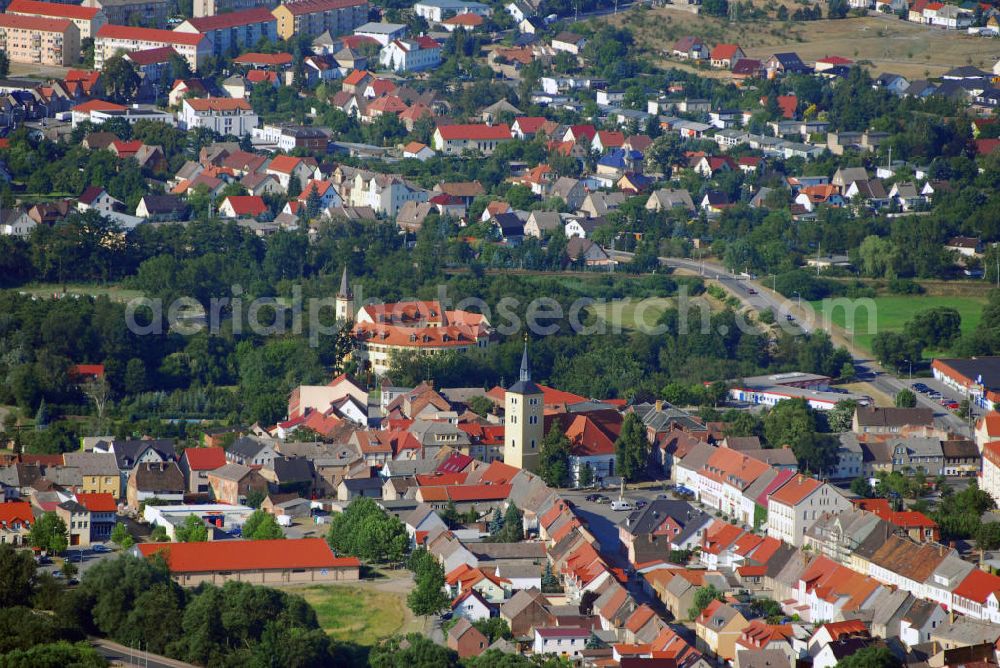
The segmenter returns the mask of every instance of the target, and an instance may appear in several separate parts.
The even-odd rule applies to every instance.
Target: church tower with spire
[[[543,392],[531,379],[527,343],[525,343],[518,382],[505,391],[505,425],[504,462],[509,465],[535,472],[544,435],[543,412]]]
[[[354,306],[353,295],[349,287],[347,269],[345,266],[342,275],[340,288],[335,298],[335,306],[336,318],[338,322],[343,322],[354,323]]]

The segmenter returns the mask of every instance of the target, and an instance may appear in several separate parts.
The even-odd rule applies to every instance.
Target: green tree
[[[863,648],[846,657],[837,663],[835,668],[900,668],[903,664],[891,652],[885,645],[878,645]]]
[[[473,626],[485,635],[490,643],[492,643],[499,639],[512,639],[513,635],[507,621],[499,617],[491,617],[473,622]]]
[[[274,516],[267,512],[259,509],[249,515],[242,528],[242,535],[244,539],[251,540],[273,540],[285,538],[284,533],[281,527]]]
[[[594,473],[592,468],[589,463],[585,462],[581,465],[578,482],[578,486],[584,488],[589,487],[594,484]]]
[[[113,100],[117,102],[127,102],[133,99],[137,93],[141,82],[139,75],[133,63],[121,54],[116,54],[104,61],[102,76],[106,94]]]
[[[37,519],[31,528],[28,539],[32,546],[51,554],[58,554],[64,552],[68,546],[68,536],[66,524],[56,513],[50,511],[45,513]]]
[[[629,413],[623,421],[619,436],[615,443],[615,451],[618,474],[630,482],[637,480],[646,470],[649,454],[649,444],[643,424],[635,413]]]
[[[477,395],[471,398],[467,404],[469,409],[483,418],[495,410],[495,405],[491,400],[484,396]]]
[[[707,606],[714,600],[723,600],[721,592],[712,584],[696,589],[692,605],[688,610],[688,617],[692,620],[696,619]]]
[[[9,57],[6,52],[0,52],[0,78],[6,78],[9,74],[9,66],[10,62]]]
[[[418,633],[412,633],[403,637],[393,636],[380,642],[371,649],[368,658],[369,668],[457,668],[459,664],[457,653],[433,642],[430,638]]]
[[[904,333],[912,339],[919,341],[926,347],[935,348],[951,346],[961,334],[961,316],[956,309],[948,307],[937,307],[919,312],[904,325]]]
[[[498,532],[492,535],[493,539],[499,542],[520,542],[523,538],[523,515],[514,503],[510,503],[503,515],[502,526]]]
[[[420,570],[416,575],[416,583],[414,589],[408,594],[407,601],[408,606],[414,614],[421,616],[434,615],[449,607],[450,600],[444,590],[445,582],[443,566],[436,561],[425,561]]]
[[[248,492],[245,498],[245,505],[258,510],[265,499],[266,499],[267,495],[263,490],[253,489]]]
[[[175,529],[175,538],[177,542],[206,542],[208,539],[208,528],[204,521],[196,515],[192,514],[186,518],[182,524]]]
[[[339,554],[349,554],[373,563],[395,563],[402,560],[408,544],[408,539],[405,528],[398,519],[387,514],[371,498],[359,498],[352,501],[342,513],[336,514],[332,517],[327,539],[333,549]]]
[[[983,523],[976,531],[974,535],[977,548],[981,551],[991,551],[1000,549],[1000,522],[991,522],[989,523]]]
[[[904,388],[899,391],[894,397],[894,405],[898,408],[912,408],[916,407],[917,402],[915,394],[911,390]]]
[[[919,362],[922,357],[924,345],[919,341],[895,332],[879,332],[872,338],[872,351],[878,361],[888,369],[898,371],[908,368],[908,364]]]
[[[874,492],[867,478],[862,477],[858,477],[853,479],[850,485],[850,491],[861,498],[871,498],[875,496]]]
[[[537,474],[551,487],[560,488],[568,486],[570,482],[570,442],[560,428],[557,422],[553,422],[552,426],[544,438],[540,449]]]
[[[111,533],[111,541],[123,550],[127,550],[134,544],[134,540],[124,523],[118,522],[115,525]]]
[[[0,607],[8,607],[30,605],[34,589],[36,565],[30,551],[16,550],[11,544],[0,544]]]
[[[35,430],[42,430],[49,426],[49,417],[46,403],[44,398],[42,398],[35,416]]]
[[[830,430],[835,433],[847,431],[852,428],[853,418],[858,403],[854,400],[843,400],[837,402],[834,407],[827,413],[827,422]]]
[[[546,564],[542,574],[541,583],[541,591],[547,593],[554,593],[564,591],[558,579],[554,574],[550,563],[546,562]]]
[[[166,528],[157,524],[152,530],[150,536],[150,541],[156,543],[169,542],[170,540]]]
[[[764,417],[764,434],[769,447],[781,447],[790,445],[798,460],[801,468],[816,473],[823,473],[836,463],[837,444],[834,438],[818,433],[818,424],[815,412],[802,398],[779,401]]]

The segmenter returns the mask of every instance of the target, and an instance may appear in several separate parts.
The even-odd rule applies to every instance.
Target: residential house
[[[23,501],[10,501],[0,504],[0,544],[10,544],[16,546],[28,545],[28,537],[32,526],[35,520],[30,503]]]
[[[128,505],[133,511],[137,510],[142,502],[154,499],[182,503],[185,491],[184,477],[180,470],[175,462],[155,461],[137,464],[128,479],[126,496]]]
[[[257,218],[268,212],[268,207],[261,196],[247,195],[237,196],[233,195],[225,198],[219,208],[219,216],[223,218],[239,219],[246,218]]]
[[[55,513],[64,523],[67,529],[69,546],[89,547],[91,531],[90,524],[90,513],[86,507],[71,499],[59,503],[55,509]]]
[[[135,27],[127,23],[118,23],[109,13],[108,18],[109,22],[98,29],[94,41],[94,69],[103,70],[105,61],[120,51],[133,52],[170,47],[186,60],[192,71],[197,71],[212,54],[213,43],[210,37],[201,33],[192,33],[141,27]],[[97,0],[105,3],[111,0]],[[103,7],[107,15],[107,7]]]
[[[220,447],[194,447],[185,449],[179,461],[178,465],[187,482],[187,492],[194,494],[208,494],[211,488],[208,478],[208,474],[226,464],[226,457],[225,450]]]
[[[76,493],[76,502],[84,507],[89,515],[90,534],[89,539],[90,543],[104,542],[109,540],[113,529],[117,521],[117,506],[115,497],[107,493]]]
[[[532,589],[518,591],[500,606],[500,618],[506,621],[515,639],[521,639],[530,637],[534,628],[550,626],[556,622],[549,610],[546,598],[539,590]]]
[[[672,55],[679,58],[687,60],[704,60],[708,58],[710,54],[708,47],[700,38],[693,36],[685,36],[675,42],[671,50]]]
[[[392,41],[381,50],[379,56],[379,62],[386,68],[397,72],[420,71],[434,68],[441,64],[442,45],[431,37],[421,36],[413,39],[397,39]]]
[[[729,661],[735,659],[736,642],[739,638],[742,630],[749,624],[746,619],[736,608],[715,599],[709,604],[695,620],[695,628],[698,641],[698,648],[703,651],[710,651],[721,659]]]
[[[768,535],[796,546],[802,546],[806,529],[824,513],[836,513],[850,510],[851,504],[837,489],[830,485],[800,474],[792,477],[775,491],[770,494],[767,507],[768,515],[767,529]]]
[[[247,495],[252,492],[267,493],[268,483],[258,471],[242,464],[228,463],[206,473],[206,478],[214,499],[219,502],[234,505],[240,505],[245,503]]]
[[[534,641],[532,645],[532,654],[539,655],[551,654],[565,657],[571,660],[580,660],[591,632],[590,629],[579,627],[535,627],[534,632]]]
[[[440,152],[455,155],[467,150],[479,151],[485,155],[491,155],[493,151],[499,144],[513,139],[509,126],[502,124],[492,126],[484,125],[469,124],[465,125],[441,125],[436,128],[433,139],[434,149]]]
[[[458,654],[459,658],[466,658],[472,656],[477,656],[485,651],[489,644],[488,638],[471,624],[469,619],[464,615],[448,630],[447,641],[447,646]]]
[[[49,18],[8,13],[0,15],[0,40],[8,57],[11,62],[47,65],[61,67],[72,66],[78,61],[80,52],[80,31],[76,24],[68,18]]]
[[[115,499],[121,498],[121,480],[119,468],[114,454],[79,451],[80,452],[67,452],[62,455],[63,465],[79,470],[82,483],[79,492],[86,493],[110,494]]]
[[[852,422],[852,431],[857,434],[887,434],[898,433],[906,427],[933,427],[933,410],[925,408],[889,408],[869,406],[857,406]]]
[[[565,52],[577,56],[581,55],[583,49],[587,42],[586,38],[580,35],[570,32],[564,31],[555,35],[551,41],[552,50]]]
[[[259,118],[248,101],[243,99],[217,98],[201,98],[182,100],[178,118],[180,128],[191,129],[202,127],[210,129],[222,135],[248,136],[259,123]]]
[[[709,57],[712,67],[727,69],[731,70],[738,61],[745,58],[745,54],[738,44],[717,44],[711,51]]]
[[[204,17],[188,18],[177,26],[173,31],[207,35],[211,40],[214,56],[219,57],[242,51],[263,41],[277,42],[277,21],[268,7],[261,6],[252,8]]]

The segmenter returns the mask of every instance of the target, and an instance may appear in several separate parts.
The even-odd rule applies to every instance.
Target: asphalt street
[[[683,269],[717,282],[755,311],[759,312],[769,309],[775,314],[777,326],[792,333],[800,331],[811,332],[817,329],[817,321],[823,322],[810,309],[797,298],[788,299],[767,288],[761,279],[734,275],[718,263],[699,259],[659,257],[661,265],[677,269]],[[927,378],[902,379],[879,366],[874,360],[855,357],[854,364],[860,379],[870,383],[877,389],[891,396],[906,388],[912,388],[913,383],[922,382],[941,392],[943,396],[957,401],[962,398],[958,393],[945,387],[940,383]],[[923,394],[915,392],[919,406],[932,409],[937,422],[950,432],[971,436],[969,422]],[[633,257],[632,253],[607,249],[608,253],[617,259],[628,261]]]

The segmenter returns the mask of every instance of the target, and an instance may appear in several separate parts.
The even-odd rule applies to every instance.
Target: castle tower
[[[340,288],[335,298],[336,321],[353,323],[354,319],[354,307],[353,296],[348,283],[347,269],[345,267],[343,271]]]
[[[528,358],[527,343],[525,345],[521,363],[519,380],[505,392],[505,427],[504,460],[506,464],[531,471],[536,470],[539,453],[544,435],[543,412],[543,394],[541,389],[532,382]]]

